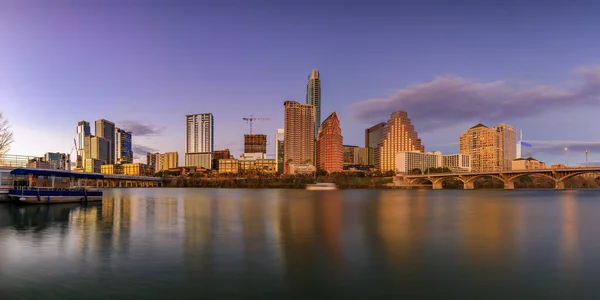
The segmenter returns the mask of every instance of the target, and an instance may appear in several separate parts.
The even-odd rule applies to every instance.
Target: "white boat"
[[[315,184],[310,184],[306,186],[306,190],[337,190],[337,186],[333,183],[317,183]]]

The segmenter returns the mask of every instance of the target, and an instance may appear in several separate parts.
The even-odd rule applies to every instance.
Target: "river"
[[[600,191],[504,190],[471,191],[451,190],[355,190],[321,191],[253,189],[120,189],[106,190],[103,203],[89,204],[22,206],[0,204],[0,299],[271,299],[551,299],[600,298],[600,287],[597,283],[600,273]]]

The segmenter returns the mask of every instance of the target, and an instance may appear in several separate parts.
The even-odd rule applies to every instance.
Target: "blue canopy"
[[[69,177],[90,179],[102,179],[105,177],[101,174],[93,173],[73,172],[57,170],[40,169],[24,168],[18,168],[9,172],[13,175],[28,175],[30,174],[35,175],[48,176]]]

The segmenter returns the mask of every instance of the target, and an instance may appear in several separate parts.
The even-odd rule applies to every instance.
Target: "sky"
[[[534,157],[549,163],[565,163],[567,154],[571,165],[585,163],[585,149],[590,149],[588,161],[600,163],[600,141],[595,120],[600,114],[600,1],[378,1],[312,1],[132,1],[0,0],[0,110],[10,123],[15,138],[9,153],[40,156],[47,152],[72,152],[78,120],[110,119],[119,127],[133,131],[135,161],[145,162],[145,152],[178,151],[183,165],[185,149],[185,114],[211,112],[215,120],[215,149],[229,148],[237,157],[243,151],[243,136],[250,128],[241,118],[251,115],[272,120],[253,122],[253,132],[268,134],[268,154],[273,154],[276,128],[283,128],[283,102],[289,99],[304,103],[308,75],[313,68],[320,71],[322,86],[322,120],[335,110],[339,115],[345,144],[364,146],[364,129],[387,119],[393,110],[406,110],[427,150],[457,153],[459,135],[478,122],[491,127],[505,122],[523,131],[524,140],[533,144]]]

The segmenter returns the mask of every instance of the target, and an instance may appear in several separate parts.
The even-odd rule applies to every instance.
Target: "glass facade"
[[[118,128],[116,130],[115,142],[116,140],[116,163],[119,164],[129,163],[133,163],[132,139],[132,133]]]

